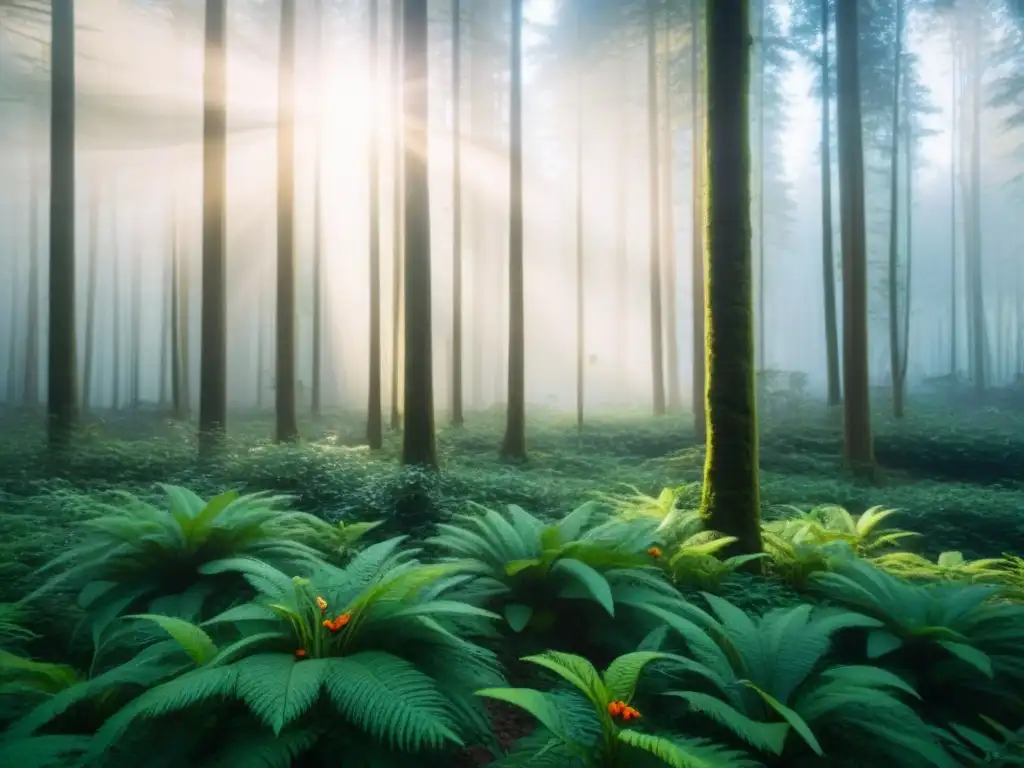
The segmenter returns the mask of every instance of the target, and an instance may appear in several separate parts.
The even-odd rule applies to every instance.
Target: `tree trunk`
[[[37,162],[33,159],[30,171],[29,196],[29,227],[28,250],[29,260],[25,359],[23,383],[23,403],[28,407],[36,407],[39,403],[39,297],[40,291],[39,280],[39,215],[40,171]]]
[[[73,0],[52,5],[51,16],[51,116],[50,139],[50,219],[48,394],[47,409],[49,446],[55,458],[68,448],[77,417],[77,397],[75,255],[75,12]]]
[[[437,460],[434,427],[433,398],[431,297],[431,261],[428,152],[429,93],[428,84],[428,25],[427,0],[404,0],[404,134],[406,186],[405,193],[405,357],[404,406],[405,426],[403,434],[402,462],[436,468]]]
[[[164,254],[160,323],[160,343],[158,373],[158,403],[161,409],[167,408],[168,399],[169,357],[170,353],[171,319],[172,286],[174,281],[173,261]]]
[[[451,77],[453,125],[452,130],[452,191],[453,227],[453,291],[451,369],[452,373],[451,390],[451,423],[461,427],[464,421],[463,407],[463,288],[461,150],[462,135],[461,122],[461,85],[462,71],[461,5],[460,0],[452,0],[452,60]]]
[[[202,292],[199,440],[200,453],[206,454],[216,449],[224,435],[227,417],[226,356],[226,273],[225,201],[226,183],[226,73],[227,13],[226,0],[205,0],[205,47],[203,133]]]
[[[667,406],[670,411],[677,412],[681,409],[681,393],[678,346],[676,238],[674,212],[674,148],[673,109],[671,97],[671,32],[670,9],[666,4],[664,11],[664,36],[665,40],[663,90],[662,95],[664,119],[661,125],[662,160],[661,191],[663,253],[665,264],[665,340],[667,376]]]
[[[312,247],[313,275],[312,337],[311,342],[312,365],[311,376],[311,413],[314,418],[319,418],[322,410],[323,356],[323,292],[322,245],[322,121],[318,118],[315,123],[314,134],[313,220]],[[316,78],[323,86],[323,0],[314,0],[314,16],[316,28]],[[375,37],[371,37],[372,68],[376,66]],[[376,141],[375,122],[370,127],[371,141]],[[371,14],[376,15],[376,0],[371,0]],[[374,80],[370,93],[376,93]],[[371,106],[377,105],[375,99]]]
[[[858,54],[858,4],[841,2],[837,4],[836,24],[837,50],[837,92],[841,220],[843,264],[844,432],[844,459],[848,468],[858,475],[872,476],[874,472],[873,440],[871,431],[868,370],[867,283],[864,174]]]
[[[182,337],[181,328],[183,321],[181,310],[182,299],[181,292],[181,274],[182,270],[178,226],[177,189],[172,192],[170,219],[171,279],[171,397],[172,417],[177,420],[185,420],[187,416],[184,397],[185,384],[184,377]]]
[[[758,241],[757,250],[758,257],[757,278],[758,291],[757,310],[757,344],[756,371],[766,370],[766,306],[765,229],[765,150],[766,50],[765,29],[768,0],[758,0],[759,11],[758,16],[758,92],[757,101],[758,107],[757,130],[757,213],[758,217],[757,232]]]
[[[957,179],[957,155],[956,148],[958,139],[957,128],[957,101],[958,59],[954,26],[951,30],[951,64],[952,68],[951,85],[950,152],[950,329],[949,368],[950,376],[955,378],[957,374],[958,341],[957,262],[957,197],[956,193]]]
[[[630,320],[629,305],[629,242],[628,237],[629,165],[629,109],[619,109],[616,116],[615,174],[615,272],[616,276],[615,291],[616,344],[615,365],[618,372],[617,383],[619,394],[626,402],[630,402],[630,386],[628,346]],[[624,104],[629,97],[630,85],[625,64],[620,62],[618,72],[618,96]]]
[[[903,0],[896,0],[896,30],[893,96],[892,102],[890,200],[888,273],[887,285],[890,370],[893,416],[898,419],[903,417],[903,388],[900,379],[900,352],[898,303],[899,219],[899,170],[901,85],[903,18]]]
[[[732,548],[736,554],[761,552],[757,425],[755,390],[750,187],[750,157],[748,143],[748,85],[750,65],[749,0],[738,0],[728,3],[709,2],[707,10],[708,122],[707,149],[708,180],[707,327],[707,438],[701,510],[707,517],[707,528],[737,538]]]
[[[393,145],[393,164],[394,170],[393,189],[392,308],[391,381],[390,426],[393,431],[400,428],[402,415],[400,410],[403,348],[402,325],[403,321],[402,272],[405,260],[402,249],[404,245],[403,228],[403,183],[404,179],[403,154],[404,113],[402,103],[402,60],[401,56],[403,27],[402,18],[404,0],[392,0],[392,73],[395,105],[393,123],[394,138]]]
[[[380,237],[380,159],[376,100],[372,99],[369,132],[369,242],[369,362],[367,440],[370,450],[380,450],[383,446],[382,397],[382,371]],[[377,0],[371,0],[369,8],[369,36],[370,42],[369,81],[372,94],[378,90],[378,29],[379,9]]]
[[[111,215],[111,255],[112,267],[111,282],[112,330],[111,337],[112,341],[111,364],[112,388],[112,409],[116,411],[120,409],[122,400],[121,395],[121,369],[122,303],[123,296],[121,288],[121,256],[119,224],[117,216],[116,193],[112,196]]]
[[[131,324],[130,387],[130,397],[131,407],[135,409],[139,407],[141,399],[141,319],[142,315],[141,288],[141,252],[139,244],[133,238],[130,252],[132,260],[130,283],[131,296],[130,300]]]
[[[901,396],[905,401],[906,393],[906,381],[909,359],[913,249],[913,202],[914,180],[914,140],[909,83],[904,77],[904,89],[906,129],[905,135],[906,181],[906,210],[905,219],[906,223],[905,242],[906,261],[903,298],[902,333],[902,342],[898,381]]]
[[[583,42],[583,4],[579,1],[576,6],[576,68],[575,185],[575,229],[576,263],[576,413],[578,433],[583,428],[585,404],[585,378],[584,374],[585,346],[585,303],[584,220],[583,160],[583,152],[584,80]]]
[[[649,275],[651,351],[653,398],[653,410],[656,417],[666,413],[663,336],[660,242],[661,237],[659,179],[661,170],[658,147],[657,43],[656,26],[658,0],[647,0],[647,58],[649,191]]]
[[[692,389],[694,430],[698,440],[704,440],[706,433],[705,369],[705,258],[704,247],[706,199],[704,185],[704,174],[706,169],[705,116],[702,97],[700,16],[701,12],[699,0],[691,0],[692,39],[691,44],[692,150],[691,152],[692,176],[691,309],[692,323]]]
[[[981,399],[987,386],[986,362],[988,355],[983,285],[981,211],[981,96],[984,85],[980,50],[981,46],[981,16],[976,11],[973,15],[971,49],[971,129],[970,162],[971,191],[970,202],[970,232],[971,246],[968,253],[971,265],[969,287],[972,296],[971,313],[971,332],[973,341],[972,362],[972,376],[976,396]]]
[[[506,428],[500,452],[501,456],[508,459],[526,460],[525,402],[525,347],[523,249],[522,126],[522,50],[523,0],[511,0],[510,100],[509,135],[510,139],[509,256],[508,290],[509,312],[507,410]]]
[[[296,0],[283,0],[281,7],[280,28],[277,140],[277,242],[275,407],[275,441],[280,442],[292,442],[298,439],[296,408],[295,292],[294,213],[294,152],[294,91]]]
[[[92,403],[92,385],[94,369],[96,301],[98,257],[99,199],[98,191],[95,187],[89,191],[88,212],[89,212],[88,227],[89,234],[86,299],[84,366],[82,381],[82,394],[81,401],[83,412],[88,412]]]
[[[821,121],[821,170],[823,291],[825,320],[827,377],[827,404],[831,407],[838,406],[841,400],[841,392],[833,245],[830,107],[831,103],[829,37],[829,0],[821,0],[821,24],[822,46],[821,74],[822,82]]]

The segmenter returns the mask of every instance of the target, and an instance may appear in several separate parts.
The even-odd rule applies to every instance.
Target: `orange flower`
[[[621,718],[623,722],[629,722],[640,718],[640,713],[635,709],[627,704],[623,701],[613,701],[608,706],[608,712],[614,718]]]
[[[324,620],[321,624],[332,632],[336,632],[345,627],[351,618],[350,613],[339,614],[334,620]]]
[[[296,660],[308,657],[307,656],[307,652],[305,649],[299,648],[294,653]]]
[[[647,550],[647,554],[653,558],[660,558],[662,555],[662,550],[656,546],[652,546]]]
[[[321,614],[325,613],[328,606],[327,602],[321,597],[317,595],[316,602]]]

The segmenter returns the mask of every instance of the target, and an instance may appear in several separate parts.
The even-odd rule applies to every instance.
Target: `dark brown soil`
[[[499,701],[487,701],[485,705],[489,714],[493,731],[503,750],[508,750],[515,741],[530,734],[536,726],[536,721],[529,715],[520,709]],[[452,768],[476,768],[489,765],[494,761],[494,757],[483,747],[471,747],[458,756],[452,764]]]

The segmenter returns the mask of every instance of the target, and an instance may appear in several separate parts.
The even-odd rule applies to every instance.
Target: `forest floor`
[[[439,428],[440,474],[399,466],[399,432],[389,432],[384,450],[372,455],[362,444],[365,424],[356,414],[332,414],[300,424],[304,439],[295,445],[275,445],[266,437],[274,431],[270,414],[234,414],[224,454],[215,461],[197,462],[194,430],[148,410],[107,415],[86,423],[67,462],[56,468],[48,463],[40,415],[0,411],[0,603],[19,599],[38,568],[73,541],[76,522],[90,517],[97,501],[112,501],[119,491],[154,500],[161,498],[158,482],[184,486],[206,498],[230,488],[291,494],[297,507],[332,520],[382,520],[386,534],[404,533],[418,539],[470,501],[497,508],[513,502],[542,517],[557,518],[598,494],[639,492],[655,496],[665,487],[683,488],[683,504],[697,503],[705,451],[685,414],[656,419],[642,414],[595,415],[579,434],[571,416],[535,413],[528,426],[530,460],[523,465],[504,463],[497,456],[505,415],[497,411],[468,415],[465,428]],[[957,550],[970,559],[1024,551],[1024,416],[986,409],[955,415],[937,405],[916,407],[899,423],[879,412],[875,417],[875,447],[881,471],[873,484],[857,481],[842,471],[842,411],[808,403],[781,414],[762,416],[760,453],[763,518],[777,517],[783,505],[839,504],[856,514],[875,504],[901,510],[891,525],[922,534],[907,546],[933,558],[942,551]],[[739,607],[756,610],[807,600],[779,581],[737,573],[723,584],[722,594]],[[504,746],[532,729],[532,720],[513,708],[497,706],[491,711],[495,733]],[[42,623],[36,651],[42,657],[67,658],[66,636]],[[488,765],[491,758],[478,749],[465,753],[465,766]]]
[[[0,413],[0,562],[6,572],[0,583],[0,601],[16,599],[20,581],[66,544],[72,522],[86,516],[91,503],[121,490],[157,499],[161,482],[185,486],[205,497],[229,488],[294,494],[296,506],[330,519],[385,520],[387,532],[419,535],[469,501],[497,506],[514,502],[541,516],[557,517],[600,492],[629,492],[628,485],[655,497],[663,487],[687,485],[696,500],[703,462],[703,445],[696,442],[688,417],[679,415],[656,419],[641,415],[595,416],[578,435],[571,417],[551,414],[532,418],[528,428],[530,462],[521,466],[500,462],[497,452],[504,420],[500,412],[469,414],[465,428],[440,427],[437,441],[444,471],[437,474],[400,468],[397,458],[399,438],[391,432],[384,450],[374,455],[361,445],[364,426],[356,415],[335,414],[301,424],[304,441],[295,445],[273,445],[271,415],[237,414],[231,422],[232,439],[222,461],[197,463],[192,431],[146,411],[112,415],[87,425],[68,464],[56,472],[47,465],[39,418]],[[924,555],[959,549],[967,559],[1024,550],[1024,416],[995,411],[975,411],[958,416],[938,407],[911,406],[910,414],[898,423],[880,413],[875,417],[875,446],[882,473],[876,484],[864,484],[844,475],[841,466],[841,412],[811,405],[762,420],[760,450],[763,517],[772,518],[780,505],[840,504],[856,514],[875,504],[902,510],[892,525],[923,534],[917,545]]]

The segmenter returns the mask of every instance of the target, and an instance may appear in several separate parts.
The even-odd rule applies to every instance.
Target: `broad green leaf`
[[[521,632],[529,623],[533,615],[533,610],[531,606],[515,603],[511,603],[505,606],[504,613],[505,618],[510,628],[515,632]]]
[[[154,614],[133,614],[125,617],[152,622],[166,631],[183,649],[198,666],[202,666],[217,655],[218,649],[208,634],[199,627],[189,622],[179,618]]]

